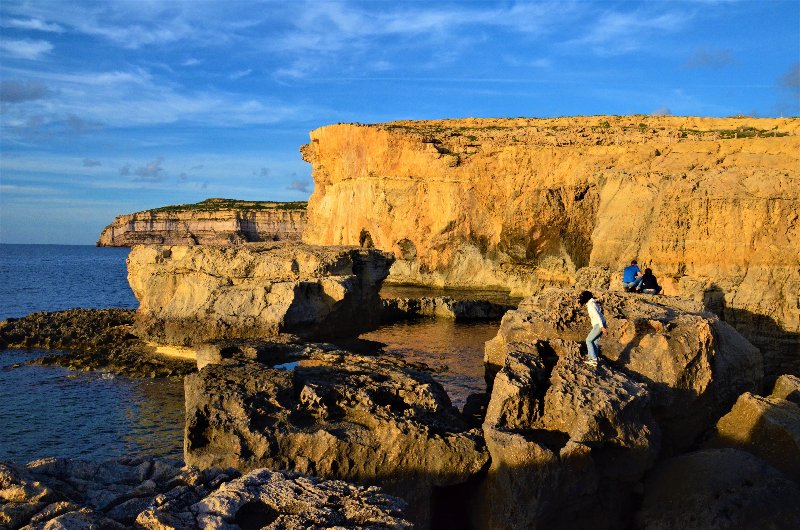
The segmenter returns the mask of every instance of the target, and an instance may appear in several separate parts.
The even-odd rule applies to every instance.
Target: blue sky
[[[0,6],[0,103],[0,243],[92,243],[116,214],[216,197],[258,200],[305,200],[313,190],[309,167],[297,152],[313,128],[336,122],[372,123],[400,119],[631,114],[799,116],[800,112],[800,0],[599,2],[562,0],[550,2],[279,1],[1,1]]]

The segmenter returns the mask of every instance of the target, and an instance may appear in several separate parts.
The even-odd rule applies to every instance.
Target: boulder
[[[552,365],[553,359],[534,352],[511,351],[506,355],[504,367],[496,376],[483,430],[492,461],[476,502],[473,517],[475,527],[488,529],[507,528],[617,528],[625,526],[635,484],[653,463],[659,451],[660,432],[649,410],[650,393],[648,387],[622,372],[606,366],[595,368],[583,363],[577,347],[572,347]]]
[[[646,384],[651,394],[650,406],[663,434],[662,447],[667,454],[687,449],[703,431],[710,428],[731,406],[742,392],[759,390],[762,377],[762,361],[760,352],[728,325],[711,313],[703,311],[701,304],[671,297],[609,292],[596,293],[608,323],[608,333],[600,340],[602,361]],[[489,377],[504,365],[504,359],[510,351],[534,352],[541,356],[560,357],[577,347],[585,351],[584,340],[591,328],[586,309],[577,305],[578,291],[549,289],[522,302],[517,310],[510,311],[504,316],[497,336],[486,343],[485,360]]]
[[[774,467],[800,483],[800,405],[775,396],[762,397],[745,392],[736,402],[730,412],[721,418],[716,424],[716,436],[710,445],[714,447],[732,447],[748,451],[760,457]]]
[[[293,471],[325,478],[338,479],[369,485],[381,485],[391,494],[403,497],[410,505],[410,518],[420,528],[427,528],[432,516],[431,499],[435,491],[466,482],[486,465],[488,457],[479,429],[470,429],[439,384],[426,372],[414,370],[398,361],[358,356],[335,351],[319,351],[307,358],[276,369],[245,359],[232,359],[216,365],[208,365],[199,372],[186,378],[186,409],[185,458],[187,464],[200,467],[229,466],[245,471],[262,467]]]
[[[381,304],[378,292],[393,260],[392,254],[354,247],[317,247],[295,242],[245,244],[233,247],[185,246],[134,246],[128,258],[128,277],[130,285],[140,304],[137,314],[137,331],[143,336],[157,342],[186,345],[226,338],[251,338],[291,331],[308,337],[355,335],[376,325],[380,322]]]
[[[785,399],[794,403],[800,405],[800,377],[785,374],[778,377],[772,391],[771,396],[776,398]]]
[[[378,529],[410,529],[412,525],[402,518],[403,501],[383,494],[377,487],[364,488],[333,480],[327,481],[294,473],[280,472],[263,469],[253,471],[237,479],[225,483],[205,497],[194,492],[176,491],[158,496],[152,505],[137,517],[136,522],[139,528],[158,530],[244,529],[259,528],[289,530],[304,530],[310,528]]]
[[[669,459],[661,463],[646,479],[642,507],[636,518],[636,527],[648,530],[703,530],[710,529],[729,530],[750,528],[793,529],[800,527],[800,490],[794,482],[758,458],[746,452],[733,449],[701,450]]]

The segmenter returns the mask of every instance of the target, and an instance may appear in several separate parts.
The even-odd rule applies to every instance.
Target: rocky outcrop
[[[751,454],[733,449],[700,451],[676,457],[663,462],[648,477],[645,484],[642,508],[638,514],[636,527],[649,530],[665,530],[679,528],[689,530],[763,528],[787,530],[800,527],[800,488],[779,472]]]
[[[102,232],[96,246],[173,245],[225,245],[268,241],[299,240],[306,222],[305,202],[259,202],[222,199],[208,199],[196,204],[163,207],[116,217]]]
[[[45,356],[30,362],[43,365],[58,365],[77,371],[102,370],[115,374],[131,377],[181,377],[195,370],[194,363],[159,355],[156,349],[133,334],[134,311],[126,309],[72,309],[67,311],[33,313],[23,318],[8,320],[0,323],[0,347],[69,350],[66,354],[62,352]]]
[[[553,359],[521,352],[511,352],[504,358],[504,367],[496,377],[483,428],[485,438],[491,457],[491,465],[474,506],[473,520],[476,527],[484,529],[517,528],[622,528],[627,526],[635,485],[656,459],[660,444],[660,431],[650,412],[650,391],[646,385],[611,367],[601,366],[596,369],[584,364],[577,347],[572,347],[552,364]]]
[[[242,477],[236,470],[182,468],[165,461],[123,458],[117,461],[95,462],[49,458],[32,462],[26,466],[0,462],[0,528],[46,529],[99,528],[110,530],[129,528],[182,530],[276,528],[297,530],[315,527],[398,529],[411,527],[402,517],[403,502],[380,493],[378,487],[362,488],[339,481],[326,481],[297,474],[256,470]]]
[[[596,293],[608,322],[608,333],[600,340],[602,360],[629,374],[649,388],[650,406],[663,434],[663,448],[666,453],[686,450],[702,432],[711,427],[731,406],[743,391],[759,391],[762,375],[761,355],[758,350],[732,328],[710,312],[703,312],[700,304],[667,297],[605,292]],[[585,350],[584,341],[591,327],[586,310],[577,304],[578,291],[551,289],[523,301],[517,310],[506,312],[497,336],[486,344],[485,361],[490,372],[505,367],[507,357],[511,352],[526,353],[554,364],[555,360],[578,348]]]
[[[374,250],[351,247],[317,247],[294,242],[240,245],[233,247],[205,246],[135,246],[128,257],[128,280],[140,304],[137,314],[137,333],[156,342],[175,344],[191,344],[223,338],[247,338],[291,332],[306,336],[357,335],[380,321],[381,303],[378,292],[393,260],[391,255]]]
[[[397,255],[389,281],[445,287],[487,288],[494,285],[527,296],[549,285],[571,286],[583,266],[605,266],[617,272],[633,258],[654,270],[666,292],[704,302],[766,353],[766,373],[774,377],[787,372],[800,374],[800,302],[800,216],[800,119],[712,118],[632,116],[597,116],[553,119],[476,119],[396,122],[369,126],[338,124],[311,131],[311,142],[301,149],[304,159],[312,163],[315,190],[308,203],[308,223],[302,239],[313,244],[360,244],[363,240]]]
[[[458,300],[451,297],[430,297],[425,296],[417,298],[389,298],[383,300],[383,318],[387,321],[428,317],[450,319],[458,321],[479,320],[499,320],[505,312],[516,307],[510,304],[503,304],[485,300]]]
[[[759,457],[800,484],[800,404],[786,399],[798,390],[797,379],[781,376],[772,395],[764,397],[747,393],[740,396],[729,413],[724,416],[717,422],[715,438],[708,445],[712,447],[731,447],[748,451]]]
[[[408,501],[410,519],[420,528],[427,528],[437,509],[433,499],[449,487],[465,483],[487,464],[488,456],[479,430],[469,428],[440,385],[426,372],[420,372],[393,360],[358,356],[323,349],[308,353],[305,359],[277,369],[256,362],[235,359],[206,366],[197,374],[186,378],[186,418],[185,461],[200,468],[232,466],[244,471],[260,467],[297,471],[321,477],[381,486],[387,491]]]

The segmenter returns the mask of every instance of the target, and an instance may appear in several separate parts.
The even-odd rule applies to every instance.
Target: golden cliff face
[[[256,209],[229,207],[214,208],[214,198],[195,205],[185,205],[184,210],[179,207],[168,207],[119,216],[102,231],[96,246],[131,246],[139,244],[152,245],[224,245],[248,242],[299,240],[305,225],[305,208],[264,207]],[[242,201],[215,200],[219,202],[276,205],[295,203],[246,203]]]
[[[632,258],[653,269],[668,294],[678,294],[709,302],[732,323],[747,321],[769,336],[771,326],[778,332],[800,332],[800,119],[788,119],[604,116],[549,119],[474,119],[388,123],[370,126],[334,125],[316,129],[301,153],[313,166],[315,191],[309,201],[304,241],[315,244],[357,244],[370,239],[377,248],[393,251],[398,258],[387,281],[447,287],[502,287],[522,296],[536,292],[546,285],[572,285],[581,267],[598,266],[620,271]]]

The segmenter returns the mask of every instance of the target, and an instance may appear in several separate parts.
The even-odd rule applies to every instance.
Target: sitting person
[[[646,268],[641,278],[641,282],[639,286],[639,291],[644,293],[651,294],[659,294],[661,291],[663,287],[659,286],[656,278],[653,274],[651,268]]]
[[[624,268],[623,272],[622,285],[629,291],[637,290],[639,288],[642,281],[641,271],[636,260],[632,260],[630,265]]]

